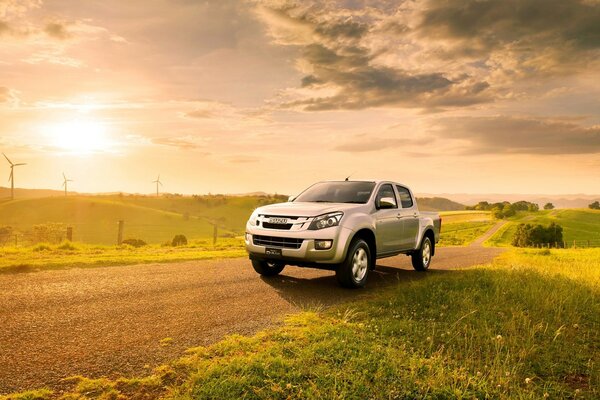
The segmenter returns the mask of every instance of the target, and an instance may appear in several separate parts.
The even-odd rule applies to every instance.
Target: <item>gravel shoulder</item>
[[[284,316],[306,307],[326,306],[374,293],[380,288],[401,280],[427,277],[412,270],[409,257],[399,256],[378,261],[378,269],[370,275],[367,287],[360,291],[338,288],[333,272],[289,267],[277,278],[263,279],[257,275],[246,258],[94,268],[80,268],[0,275],[0,394],[45,386],[60,390],[62,378],[75,375],[98,377],[136,376],[149,372],[151,368],[178,357],[189,347],[214,343],[229,334],[251,334],[281,321]],[[502,249],[470,246],[439,248],[433,261],[431,273],[490,262]],[[166,345],[161,339],[171,338]]]

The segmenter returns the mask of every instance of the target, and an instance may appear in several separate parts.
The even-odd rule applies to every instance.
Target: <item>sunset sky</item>
[[[15,162],[28,163],[15,170],[17,187],[60,189],[63,172],[74,181],[69,187],[80,192],[120,191],[150,193],[159,173],[166,191],[184,193],[297,192],[315,181],[345,177],[394,179],[410,185],[419,193],[600,193],[600,0],[573,0],[289,1],[99,0],[0,0],[0,150]],[[0,186],[8,186],[9,164],[0,159]]]

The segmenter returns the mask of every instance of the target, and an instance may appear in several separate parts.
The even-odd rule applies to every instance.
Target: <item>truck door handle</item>
[[[415,212],[413,215],[414,218],[417,218],[418,216],[419,215]]]
[[[403,215],[399,213],[398,215],[397,213],[397,218],[400,219],[404,216]]]

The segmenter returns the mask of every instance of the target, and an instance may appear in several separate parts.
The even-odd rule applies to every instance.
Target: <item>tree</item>
[[[491,211],[492,216],[497,219],[502,219],[504,218],[503,209],[499,207],[494,207]]]
[[[598,201],[594,201],[593,203],[589,204],[589,208],[592,209],[596,210],[600,210],[600,202]]]
[[[530,247],[548,244],[551,248],[556,246],[560,247],[563,241],[563,228],[559,225],[553,222],[547,227],[542,225],[522,224],[518,226],[512,241],[512,245],[519,247]]]
[[[502,213],[504,217],[510,217],[515,215],[516,213],[516,212],[512,205],[508,204],[505,204],[502,210]]]
[[[555,206],[551,203],[547,203],[544,205],[544,209],[547,210],[551,210],[555,208]]]

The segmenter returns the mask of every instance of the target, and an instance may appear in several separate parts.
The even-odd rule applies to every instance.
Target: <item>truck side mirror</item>
[[[380,199],[379,199],[377,203],[376,204],[376,208],[379,209],[385,209],[396,208],[396,204],[395,200],[391,197],[384,197]]]

